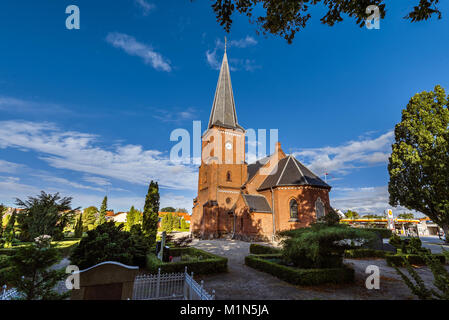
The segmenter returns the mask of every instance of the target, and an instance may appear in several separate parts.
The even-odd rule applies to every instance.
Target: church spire
[[[234,129],[244,129],[238,124],[233,94],[230,74],[226,50],[226,38],[225,40],[225,50],[221,67],[218,81],[213,104],[208,127],[209,128],[215,125],[217,126]]]

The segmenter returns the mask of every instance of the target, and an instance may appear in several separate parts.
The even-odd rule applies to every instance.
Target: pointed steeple
[[[238,124],[233,94],[230,74],[226,50],[226,44],[225,46],[225,50],[221,67],[218,81],[213,104],[208,127],[209,129],[214,125],[227,128],[245,130]]]

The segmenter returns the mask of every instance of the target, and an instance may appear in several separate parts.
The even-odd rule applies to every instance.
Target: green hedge
[[[380,237],[385,238],[390,238],[392,235],[392,231],[390,229],[382,228],[363,228],[364,230],[371,231],[377,233]]]
[[[410,264],[417,265],[426,265],[426,263],[424,259],[420,256],[415,254],[395,254],[393,255],[387,255],[386,257],[386,261],[388,266],[394,266],[401,267],[405,265],[404,258],[407,259]],[[437,258],[440,262],[444,264],[446,261],[444,254],[433,254],[433,256]]]
[[[72,240],[68,241],[58,241],[52,242],[52,245],[56,247],[61,255],[62,256],[64,257],[70,255],[71,251],[78,245],[80,240]],[[30,242],[25,242],[27,243],[22,243],[9,248],[1,248],[0,251],[0,255],[2,255],[13,256],[17,250],[17,249],[21,247],[30,245],[32,243]]]
[[[280,264],[274,261],[267,260],[269,259],[281,259],[281,254],[263,254],[261,255],[250,255],[245,257],[245,264],[250,267],[270,274],[292,284],[299,285],[317,285],[327,283],[346,283],[354,281],[354,270],[348,267],[323,269],[301,269]]]
[[[388,254],[392,254],[392,252],[384,251],[385,250],[366,249],[360,248],[362,249],[355,249],[345,250],[345,252],[344,257],[347,258],[351,259],[364,258],[385,258]]]
[[[153,273],[157,273],[159,268],[161,268],[161,272],[165,273],[180,272],[184,272],[186,265],[189,273],[193,272],[196,274],[210,274],[223,272],[227,272],[227,258],[221,257],[193,247],[188,247],[186,248],[170,248],[169,255],[175,257],[180,256],[184,254],[194,256],[202,256],[204,259],[197,261],[181,261],[164,263],[157,258],[155,254],[151,253],[147,255],[147,261],[146,266],[149,272]]]
[[[251,243],[249,250],[251,255],[252,254],[278,254],[282,251],[280,249],[267,246],[253,243],[252,245]]]

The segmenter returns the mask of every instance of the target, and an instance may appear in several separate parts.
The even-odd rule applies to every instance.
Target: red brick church
[[[286,155],[281,148],[281,144],[277,142],[275,153],[252,164],[245,163],[245,129],[238,124],[226,51],[225,50],[208,127],[202,138],[202,160],[199,168],[198,195],[195,199],[191,221],[191,231],[196,237],[207,238],[227,236],[242,239],[272,239],[276,232],[290,229],[294,229],[307,226],[326,214],[330,207],[329,194],[331,187],[308,169],[292,155]]]

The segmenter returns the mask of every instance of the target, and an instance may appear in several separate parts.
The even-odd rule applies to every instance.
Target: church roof
[[[213,104],[208,127],[209,128],[215,125],[226,128],[244,130],[238,123],[237,118],[234,99],[229,68],[226,51],[225,50],[218,81]]]
[[[246,204],[249,208],[251,212],[265,212],[270,213],[272,212],[270,207],[265,197],[261,195],[256,195],[242,194],[244,200]]]
[[[261,167],[265,165],[268,161],[270,157],[266,157],[256,161],[255,163],[249,164],[248,163],[247,170],[247,181],[250,181],[257,173]]]
[[[284,186],[313,186],[325,188],[331,188],[330,186],[317,176],[308,169],[300,162],[294,157],[291,155],[282,159],[278,163],[278,167],[273,170],[272,174],[268,175],[267,177],[257,190],[263,190],[268,189],[273,187]]]

